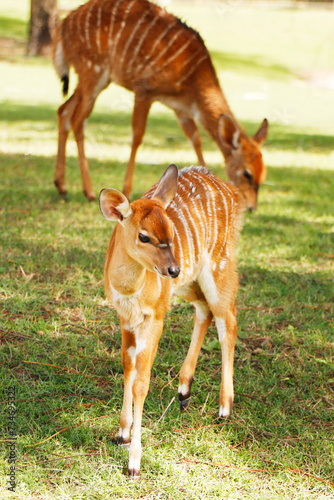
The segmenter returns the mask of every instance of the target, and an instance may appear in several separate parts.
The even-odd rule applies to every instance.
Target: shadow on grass
[[[333,138],[329,135],[299,132],[286,126],[275,123],[270,123],[266,148],[274,150],[294,150],[333,152]],[[89,118],[87,133],[91,139],[95,137],[99,142],[110,143],[121,140],[130,147],[131,135],[131,112],[113,111],[104,113],[96,109]],[[156,114],[152,113],[149,117],[144,139],[144,144],[158,147],[162,149],[167,149],[187,146],[191,148],[190,144],[181,130],[173,114]],[[43,105],[35,106],[14,104],[5,100],[1,103],[0,114],[0,120],[11,123],[20,122],[49,122],[51,127],[56,127],[57,120],[56,109],[51,106]],[[204,151],[215,151],[218,147],[205,131],[200,127]],[[254,134],[259,128],[260,123],[255,122],[243,121],[242,125],[250,135]]]

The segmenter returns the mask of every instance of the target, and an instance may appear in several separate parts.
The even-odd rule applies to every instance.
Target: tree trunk
[[[30,28],[29,33],[28,50],[28,54],[33,56],[48,55],[50,52],[53,34],[58,21],[58,15],[57,0],[30,0],[31,6]]]

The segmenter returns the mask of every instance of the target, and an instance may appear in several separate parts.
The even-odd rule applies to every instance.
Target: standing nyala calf
[[[149,388],[150,373],[162,332],[164,316],[170,305],[171,298],[174,293],[193,304],[195,309],[194,328],[189,350],[180,372],[178,392],[181,410],[188,407],[196,364],[204,337],[214,316],[222,352],[222,372],[219,413],[220,418],[230,417],[233,401],[233,365],[237,326],[235,300],[238,287],[238,277],[236,267],[235,245],[241,227],[242,205],[239,192],[202,167],[185,168],[179,172],[175,165],[170,165],[158,183],[139,199],[130,203],[124,194],[114,189],[103,189],[100,195],[100,207],[105,219],[118,222],[112,235],[105,261],[105,289],[107,297],[119,314],[122,333],[122,360],[124,372],[124,398],[120,421],[119,440],[121,444],[130,444],[128,469],[131,476],[139,476],[142,449],[141,444],[141,425],[144,402]]]
[[[191,141],[200,165],[204,166],[200,136],[194,119],[199,121],[218,145],[225,159],[228,180],[239,188],[249,209],[256,209],[258,188],[265,178],[266,172],[259,146],[266,140],[268,124],[266,118],[253,138],[249,137],[238,124],[223,94],[209,54],[200,35],[160,7],[145,0],[92,0],[68,15],[59,26],[54,41],[53,59],[56,70],[63,83],[64,94],[68,92],[69,66],[73,66],[78,76],[78,82],[74,95],[58,109],[58,152],[55,171],[55,183],[60,194],[66,194],[65,179],[65,151],[68,134],[72,127],[77,145],[84,193],[91,200],[96,198],[90,178],[88,164],[84,150],[84,125],[92,110],[96,99],[101,91],[114,82],[135,93],[132,123],[133,130],[131,151],[122,191],[129,198],[131,192],[136,153],[142,141],[150,108],[154,101],[160,101],[174,111],[185,134]]]

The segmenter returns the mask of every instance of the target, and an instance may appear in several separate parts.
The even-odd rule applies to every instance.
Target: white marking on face
[[[213,263],[212,267],[212,271],[215,271],[216,269],[216,263]]]
[[[94,65],[94,71],[97,73],[101,71],[101,67],[98,65]]]

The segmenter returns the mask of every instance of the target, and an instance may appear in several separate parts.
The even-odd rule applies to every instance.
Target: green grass
[[[119,319],[106,303],[103,287],[103,263],[112,228],[101,216],[97,203],[87,203],[82,193],[74,139],[69,140],[67,180],[70,202],[60,201],[52,182],[57,140],[56,110],[61,100],[61,88],[49,60],[6,54],[0,60],[0,121],[0,226],[0,371],[2,388],[16,387],[17,462],[16,466],[17,490],[11,495],[6,488],[8,465],[8,398],[4,391],[1,396],[0,498],[37,499],[242,499],[276,500],[333,499],[334,445],[333,261],[334,121],[331,104],[333,90],[315,85],[306,75],[333,69],[333,11],[269,9],[216,2],[213,9],[181,3],[170,7],[202,32],[211,50],[220,80],[233,110],[247,130],[254,133],[265,115],[270,120],[270,133],[263,151],[269,175],[260,192],[259,211],[246,217],[239,247],[240,288],[237,301],[239,332],[235,360],[235,404],[231,420],[222,424],[217,420],[221,363],[219,345],[214,325],[209,329],[198,363],[189,412],[180,415],[177,401],[178,373],[188,349],[192,324],[192,307],[176,299],[168,316],[154,367],[144,413],[142,479],[134,482],[126,476],[127,453],[112,442],[118,431],[123,389]],[[132,94],[112,86],[101,95],[87,127],[87,149],[95,191],[106,187],[121,188],[129,153]],[[136,169],[134,195],[139,196],[153,184],[171,161],[183,168],[196,160],[193,152],[171,113],[157,104],[152,111]],[[27,3],[22,0],[0,10],[2,36],[23,42]],[[214,143],[203,133],[204,154],[211,169],[223,178],[222,159]]]

